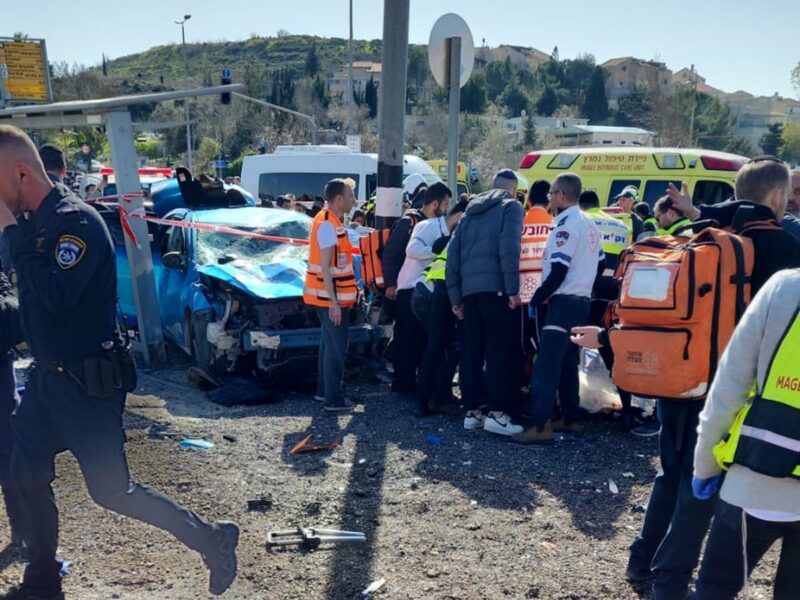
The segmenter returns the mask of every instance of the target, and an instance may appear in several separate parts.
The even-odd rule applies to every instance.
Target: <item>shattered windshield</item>
[[[227,233],[198,230],[196,260],[198,266],[220,263],[220,261],[243,260],[260,265],[289,260],[307,260],[308,246],[285,242],[267,240]],[[308,240],[310,233],[310,222],[291,221],[282,223],[259,226],[236,224],[229,224],[224,227],[269,236]]]

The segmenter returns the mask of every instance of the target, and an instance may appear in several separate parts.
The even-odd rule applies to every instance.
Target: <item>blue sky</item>
[[[731,92],[741,89],[757,94],[797,97],[790,84],[790,71],[800,60],[800,0],[762,0],[753,3],[742,0],[622,0],[557,2],[552,0],[494,0],[488,3],[471,0],[411,0],[410,42],[426,43],[434,21],[444,13],[455,12],[466,18],[478,46],[484,38],[488,45],[510,44],[533,46],[549,53],[557,45],[562,59],[592,52],[599,62],[615,57],[631,55],[646,59],[659,59],[676,71],[693,63],[709,85]],[[348,0],[211,0],[155,1],[85,0],[75,3],[58,0],[3,1],[0,37],[18,31],[47,39],[49,60],[98,65],[102,53],[116,57],[180,40],[180,28],[172,22],[188,12],[193,16],[186,26],[187,40],[191,42],[245,39],[252,34],[267,36],[283,29],[291,33],[338,37],[348,36]],[[373,39],[382,37],[382,0],[353,0],[355,38]]]

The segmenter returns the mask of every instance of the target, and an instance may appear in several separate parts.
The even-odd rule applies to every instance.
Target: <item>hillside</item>
[[[233,81],[240,81],[247,67],[265,67],[271,71],[287,68],[303,71],[308,52],[312,44],[316,44],[316,53],[322,73],[326,73],[345,64],[348,56],[348,40],[339,38],[321,38],[312,36],[288,35],[280,37],[255,37],[242,41],[228,41],[187,44],[187,50],[190,78],[194,81],[212,83],[218,83],[221,70],[226,67],[233,71]],[[118,79],[157,81],[164,77],[164,85],[171,87],[183,86],[183,57],[180,43],[152,48],[143,52],[111,60],[109,64],[109,75]],[[369,60],[381,62],[381,40],[353,40],[355,60]]]

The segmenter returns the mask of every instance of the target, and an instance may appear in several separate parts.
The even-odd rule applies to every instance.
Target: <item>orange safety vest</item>
[[[334,226],[336,233],[336,245],[332,254],[330,267],[338,304],[344,308],[355,306],[358,292],[355,277],[352,253],[353,249],[346,230],[333,212],[323,208],[313,219],[310,236],[309,257],[303,297],[304,304],[322,307],[331,307],[330,298],[325,287],[322,271],[321,252],[317,236],[319,226],[324,222],[328,221]]]
[[[524,303],[528,303],[536,290],[541,284],[543,266],[543,256],[548,236],[552,228],[552,218],[545,208],[540,206],[534,206],[526,212],[524,219],[521,242],[520,271],[520,297]]]

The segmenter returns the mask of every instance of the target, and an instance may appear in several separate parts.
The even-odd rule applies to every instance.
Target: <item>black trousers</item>
[[[13,416],[14,440],[15,444],[12,459],[12,475],[17,483],[26,522],[25,536],[30,562],[25,570],[24,581],[36,590],[47,593],[60,588],[59,564],[55,559],[58,542],[58,513],[51,486],[54,479],[54,458],[60,452],[70,450],[77,460],[92,499],[105,508],[150,524],[171,533],[188,547],[202,553],[212,548],[212,525],[164,495],[131,480],[124,448],[125,438],[122,420],[125,398],[123,393],[107,400],[87,396],[81,383],[68,373],[45,372],[34,367],[27,385],[24,399]]]
[[[414,315],[411,306],[412,289],[398,290],[395,308],[395,321],[392,345],[392,361],[394,368],[394,380],[392,390],[399,392],[412,392],[416,391],[417,371],[422,361],[426,343],[426,333],[424,327]]]
[[[698,564],[702,543],[708,530],[717,497],[705,501],[696,499],[692,492],[691,483],[699,417],[704,401],[678,401],[659,399],[657,406],[658,416],[662,425],[659,441],[659,452],[662,472],[655,477],[642,529],[630,548],[630,565],[638,570],[652,568],[655,575],[654,589],[656,600],[685,600],[692,573]]]
[[[695,600],[734,600],[743,586],[744,578],[743,542],[746,536],[747,575],[751,573],[763,556],[778,540],[782,540],[780,558],[774,582],[773,600],[794,600],[800,596],[800,522],[769,522],[747,515],[743,532],[742,509],[720,500],[717,505],[696,588]]]
[[[460,382],[464,407],[468,410],[474,410],[486,403],[491,411],[507,411],[512,398],[513,378],[512,380],[513,367],[511,361],[514,332],[513,312],[508,305],[508,296],[500,293],[477,293],[464,298],[463,340],[460,367]],[[483,377],[484,364],[486,369],[486,378]]]
[[[580,419],[578,366],[579,362],[579,348],[569,340],[572,327],[585,324],[589,316],[589,298],[566,295],[553,295],[549,301],[546,319],[541,335],[541,345],[538,356],[533,368],[531,387],[532,413],[535,426],[541,427],[552,418],[558,396],[566,423],[577,423]]]
[[[15,483],[10,471],[13,443],[11,422],[12,414],[18,403],[13,367],[13,354],[8,352],[0,357],[0,487],[2,491],[12,537],[24,537],[20,503],[18,497]]]
[[[421,408],[426,409],[433,405],[442,405],[450,402],[452,394],[452,383],[458,364],[458,357],[456,349],[457,328],[456,319],[452,311],[445,281],[435,281],[430,306],[429,320],[426,325],[427,335],[427,342],[419,374],[417,393],[418,402]]]

